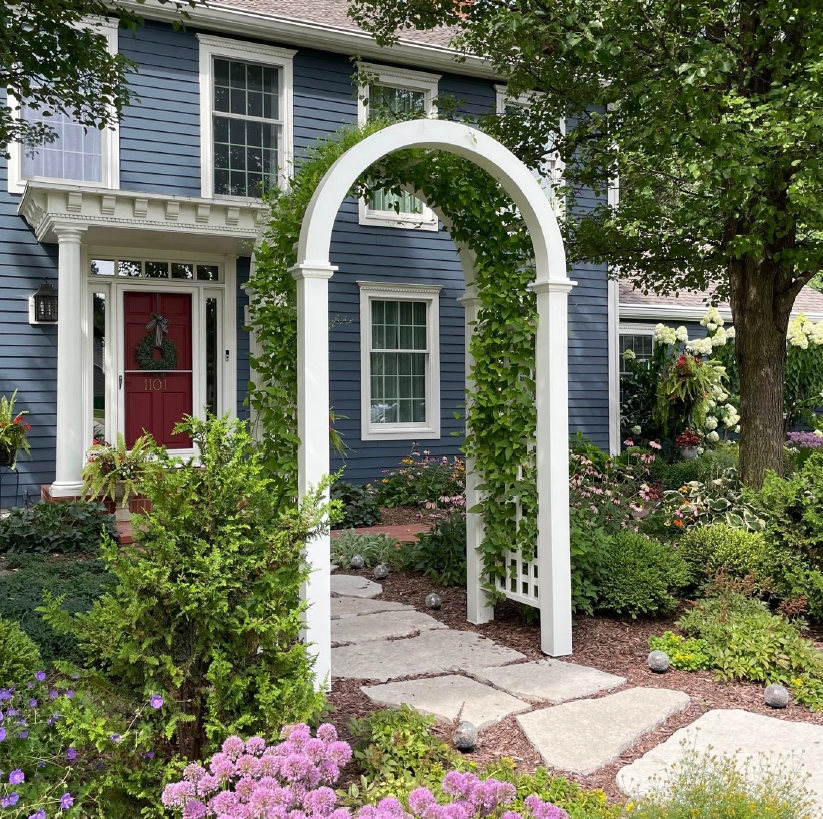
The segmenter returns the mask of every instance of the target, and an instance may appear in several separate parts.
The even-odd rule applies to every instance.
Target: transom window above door
[[[361,63],[358,68],[369,81],[359,87],[359,124],[378,119],[405,119],[423,116],[435,116],[439,75]],[[437,219],[431,210],[411,194],[404,192],[399,195],[382,189],[374,193],[369,201],[360,201],[360,223],[365,224],[434,230],[438,229]]]
[[[200,60],[202,192],[203,197],[226,197],[259,198],[267,191],[281,184],[290,171],[291,151],[291,84],[293,51],[200,34]]]
[[[96,276],[115,276],[119,277],[194,281],[207,282],[217,282],[221,280],[220,265],[196,264],[192,262],[178,262],[117,259],[93,259],[90,263],[90,274]]]

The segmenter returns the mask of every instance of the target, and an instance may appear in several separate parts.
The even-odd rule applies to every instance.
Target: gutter
[[[447,47],[401,39],[396,45],[385,47],[378,46],[371,35],[360,31],[255,11],[245,11],[232,7],[221,6],[219,0],[212,0],[208,6],[198,7],[191,12],[190,25],[201,29],[311,48],[325,48],[333,52],[420,67],[434,68],[459,74],[494,79],[503,79],[486,60],[469,56],[464,59],[458,50]],[[134,0],[122,0],[121,5],[149,19],[171,22],[181,18],[177,12],[156,0],[139,3]]]
[[[643,320],[659,322],[670,321],[701,321],[709,306],[681,306],[668,304],[652,305],[643,305],[620,303],[619,308],[619,314],[620,320]],[[803,312],[808,319],[816,322],[823,319],[823,314],[794,310],[790,313],[793,318]],[[732,319],[731,309],[727,307],[719,307],[718,311],[725,322],[731,323]]]

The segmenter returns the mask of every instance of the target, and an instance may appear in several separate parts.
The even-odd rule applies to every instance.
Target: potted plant
[[[15,404],[18,390],[15,390],[10,399],[0,395],[0,465],[15,469],[19,450],[30,455],[30,446],[27,439],[27,433],[33,428],[23,419],[27,411],[15,411]]]
[[[115,512],[116,521],[127,521],[132,519],[128,504],[130,496],[139,494],[139,482],[150,472],[161,467],[158,460],[159,450],[152,436],[146,433],[138,438],[129,450],[122,435],[118,433],[116,444],[95,440],[87,455],[87,462],[82,473],[85,494],[93,498],[109,498],[119,505]]]
[[[684,460],[691,460],[698,457],[698,447],[703,439],[699,433],[690,429],[687,429],[675,438],[675,445],[680,448],[681,454]]]

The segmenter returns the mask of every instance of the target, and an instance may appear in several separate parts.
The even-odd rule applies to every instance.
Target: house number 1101
[[[167,388],[166,378],[146,378],[144,381],[144,391],[163,391]]]

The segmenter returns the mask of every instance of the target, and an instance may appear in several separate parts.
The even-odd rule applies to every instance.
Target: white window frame
[[[555,188],[563,183],[565,165],[559,157],[544,160],[540,167],[532,169],[532,173],[543,189],[553,208],[558,213],[562,213],[565,206],[565,197],[557,197]],[[496,111],[497,115],[503,115],[507,106],[529,107],[535,99],[541,96],[541,92],[524,93],[515,98],[509,96],[507,85],[494,85],[496,97]],[[562,118],[558,124],[558,133],[565,134],[566,124]]]
[[[19,142],[11,142],[8,146],[8,192],[12,194],[24,194],[28,181],[57,181],[86,188],[119,190],[120,184],[119,122],[113,109],[109,112],[113,118],[111,125],[101,131],[101,164],[102,178],[100,182],[47,177],[23,177],[22,166],[24,152],[23,147]],[[106,18],[89,21],[88,26],[95,29],[107,39],[109,53],[115,56],[118,52],[119,40],[118,32],[119,26],[118,21]],[[11,110],[13,118],[19,120],[21,116],[21,106],[13,95],[8,95],[7,104]]]
[[[438,93],[438,85],[441,75],[434,74],[399,68],[360,62],[356,65],[360,72],[367,75],[370,82],[377,85],[414,91],[422,91],[424,95],[424,108],[427,118],[437,118],[436,100]],[[365,199],[361,198],[359,202],[359,225],[391,227],[429,231],[435,231],[439,229],[438,219],[432,210],[424,205],[422,214],[406,214],[389,211],[375,210],[369,207]],[[358,122],[361,126],[367,124],[369,115],[369,82],[358,87]]]
[[[202,198],[230,201],[261,201],[254,197],[240,197],[214,194],[213,103],[213,61],[216,56],[237,61],[261,64],[279,69],[280,75],[279,103],[282,146],[278,176],[280,186],[285,188],[293,170],[293,58],[298,51],[198,33],[199,49],[201,179],[201,194]]]
[[[620,323],[618,329],[618,337],[617,352],[619,360],[618,363],[618,376],[621,377],[623,375],[622,358],[620,354],[620,340],[622,336],[653,336],[655,332],[655,325],[647,324],[636,324]]]
[[[439,295],[442,287],[438,285],[420,285],[358,281],[360,292],[361,397],[361,440],[428,440],[441,438],[440,375],[439,326],[440,322]],[[371,420],[371,305],[373,301],[402,301],[426,302],[428,360],[426,372],[426,423],[373,424]]]

